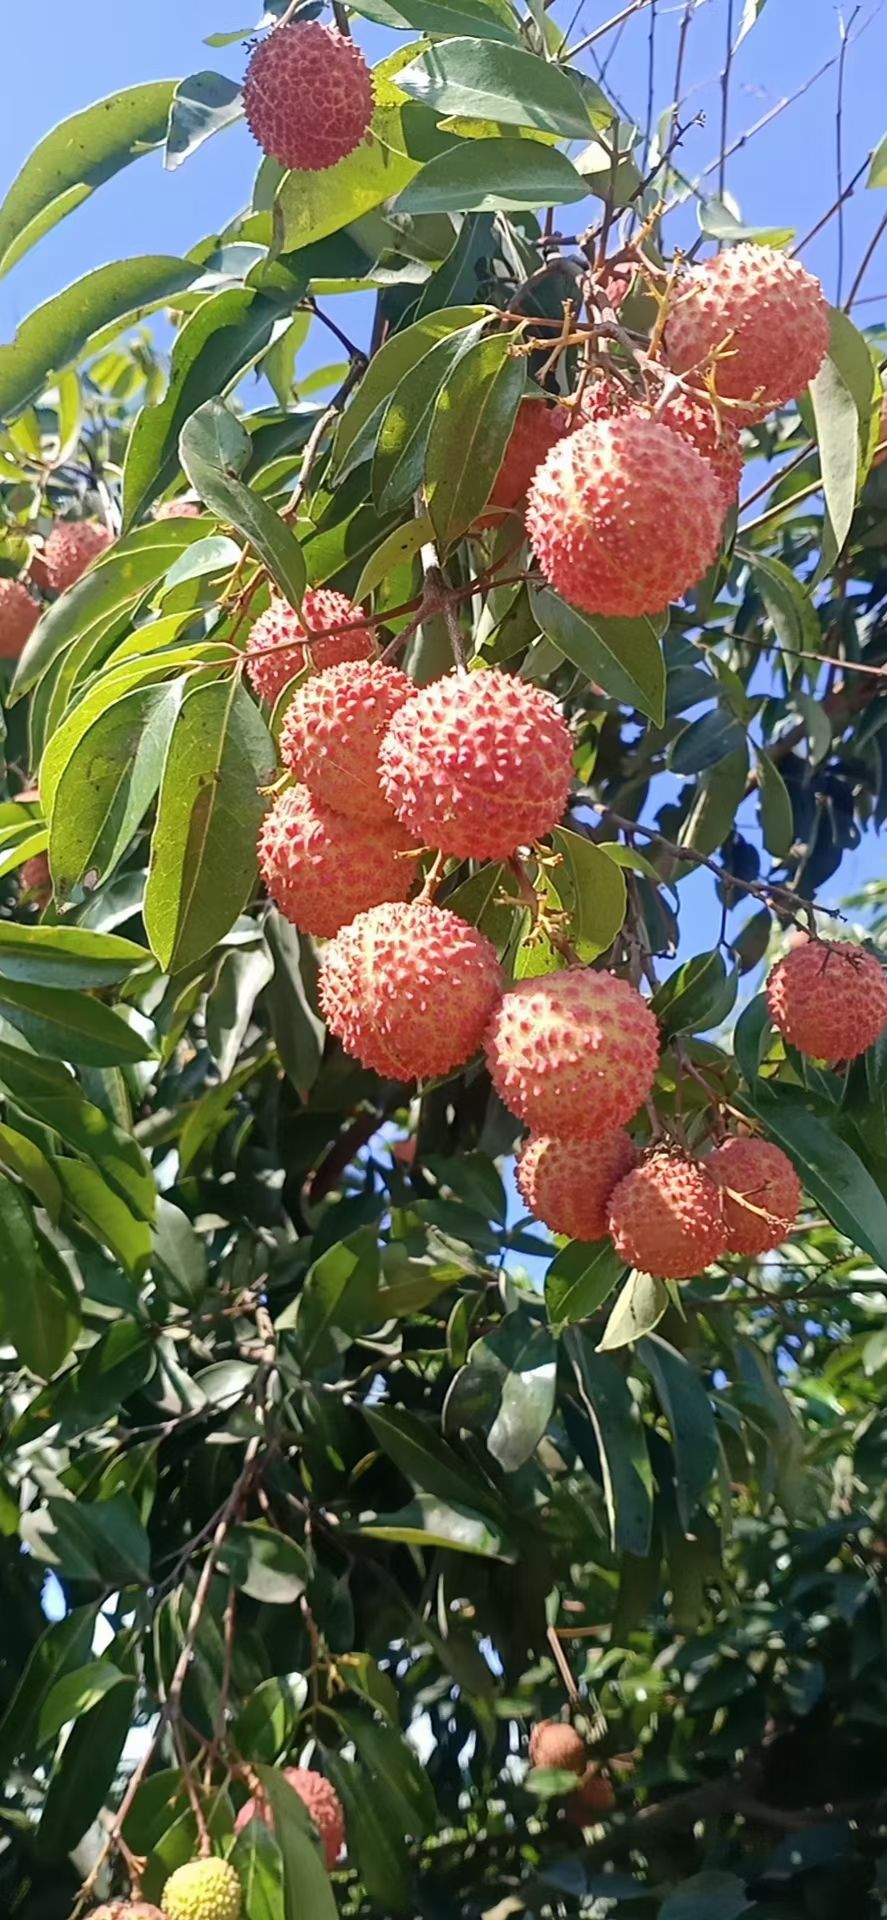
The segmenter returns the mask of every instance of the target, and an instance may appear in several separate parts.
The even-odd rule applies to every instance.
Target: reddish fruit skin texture
[[[684,1280],[699,1274],[726,1251],[727,1239],[720,1188],[703,1166],[680,1153],[656,1149],[613,1190],[608,1209],[608,1225],[618,1253],[636,1269],[658,1278]]]
[[[570,1795],[565,1804],[565,1816],[573,1825],[582,1826],[593,1824],[599,1815],[610,1811],[614,1808],[616,1799],[613,1785],[607,1776],[591,1767],[576,1792]]]
[[[695,448],[714,472],[721,489],[725,514],[736,501],[744,466],[744,458],[738,429],[726,419],[718,422],[711,404],[677,390],[655,417]],[[603,420],[630,413],[642,418],[651,418],[649,407],[632,399],[626,390],[603,375],[587,383],[578,410],[583,421]]]
[[[282,1775],[302,1800],[320,1836],[328,1869],[335,1865],[345,1845],[346,1832],[343,1808],[335,1789],[325,1777],[312,1770],[300,1768],[285,1768]],[[272,1832],[274,1828],[273,1814],[269,1801],[250,1798],[241,1809],[235,1818],[235,1833],[239,1833],[255,1818],[259,1818]]]
[[[597,1140],[631,1119],[653,1086],[659,1059],[658,1025],[646,1002],[632,985],[608,973],[577,969],[519,982],[507,991],[491,1021],[485,1043],[493,1083],[507,1107],[535,1131],[568,1140]]]
[[[741,244],[692,269],[669,317],[666,333],[666,351],[673,370],[684,373],[703,365],[713,350],[729,339],[729,350],[715,363],[718,395],[746,403],[742,418],[750,422],[762,420],[773,409],[800,395],[819,371],[830,345],[828,309],[821,283],[799,263],[777,249]]]
[[[522,1148],[516,1166],[517,1185],[531,1212],[554,1232],[567,1235],[572,1239],[593,1242],[605,1236],[607,1204],[614,1187],[637,1164],[638,1152],[630,1136],[623,1129],[615,1129],[591,1143],[558,1139],[548,1135],[531,1135]]]
[[[710,465],[686,440],[658,421],[634,413],[585,425],[556,444],[538,470],[529,489],[526,525],[541,570],[552,587],[580,609],[604,615],[630,616],[659,612],[702,577],[718,552],[724,515],[723,490]]]
[[[40,617],[40,609],[25,586],[20,581],[3,577],[0,581],[0,658],[15,659],[21,654]]]
[[[87,1916],[87,1920],[164,1920],[160,1910],[151,1904],[140,1900],[119,1899],[102,1905]]]
[[[46,541],[42,556],[43,570],[48,586],[56,592],[61,593],[73,585],[96,559],[113,543],[113,536],[107,528],[95,521],[62,522],[54,527]]]
[[[507,858],[517,846],[535,841],[553,829],[564,811],[572,775],[572,740],[558,703],[550,693],[495,669],[474,673],[456,672],[422,689],[396,715],[383,740],[378,763],[383,793],[417,842],[463,858]]]
[[[243,94],[246,119],[259,146],[286,168],[309,172],[325,171],[354,151],[362,143],[372,120],[374,97],[372,74],[354,41],[315,21],[297,22],[275,30],[255,49],[248,64]]]
[[[405,899],[417,873],[417,857],[409,858],[406,840],[397,821],[371,822],[340,814],[315,799],[304,786],[296,786],[279,795],[263,822],[258,843],[259,866],[266,888],[286,918],[306,932],[328,938],[359,914],[382,901]]]
[[[172,501],[162,503],[155,508],[154,519],[162,521],[176,519],[186,519],[200,517],[202,510],[197,503],[177,499]]]
[[[530,1733],[529,1746],[529,1757],[532,1767],[574,1771],[577,1775],[583,1772],[587,1763],[587,1751],[584,1740],[573,1726],[557,1721],[544,1721],[534,1726]]]
[[[477,529],[495,526],[505,513],[518,510],[522,505],[534,473],[550,449],[567,430],[570,419],[566,409],[526,397],[519,405],[510,437],[484,513],[475,523]]]
[[[423,903],[384,905],[362,914],[339,934],[323,954],[320,975],[320,1000],[327,1022],[348,1053],[383,1076],[406,1081],[444,1074],[468,1061],[478,1051],[486,1025],[504,984],[496,950],[483,934],[447,910]]]
[[[22,891],[31,894],[36,904],[44,907],[52,897],[52,881],[47,853],[41,853],[24,862],[20,870],[20,883]]]
[[[310,638],[308,630],[329,628],[361,619],[363,611],[345,595],[333,589],[318,588],[305,591],[300,615],[277,595],[252,627],[247,641],[247,672],[256,693],[273,704],[286,685],[310,665],[319,670],[344,662],[365,659],[375,654],[376,635],[372,625],[353,627],[346,632]]]
[[[327,805],[373,820],[391,820],[391,809],[379,785],[379,748],[385,731],[395,713],[417,692],[414,684],[404,673],[375,661],[361,661],[332,666],[308,680],[295,694],[287,709],[280,738],[280,752],[284,765]]]
[[[802,1195],[802,1183],[786,1155],[771,1142],[744,1136],[735,1136],[725,1141],[705,1162],[706,1169],[724,1190],[723,1213],[728,1239],[728,1251],[737,1254],[758,1255],[782,1245],[796,1223]]]
[[[784,1038],[805,1055],[833,1064],[856,1057],[876,1042],[887,1024],[887,974],[877,958],[865,949],[851,944],[811,940],[789,952],[772,970],[765,989],[772,1019]]]

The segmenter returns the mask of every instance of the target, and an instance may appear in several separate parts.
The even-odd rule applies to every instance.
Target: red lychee
[[[592,423],[558,441],[536,472],[529,491],[526,524],[540,568],[552,587],[577,607],[599,615],[630,616],[659,612],[701,578],[717,555],[725,511],[722,487],[711,467],[687,440],[658,421],[630,412],[617,418]]]
[[[592,1765],[587,1771],[578,1789],[570,1795],[565,1804],[564,1811],[566,1818],[573,1824],[580,1827],[594,1824],[602,1814],[612,1811],[616,1800],[614,1789],[608,1776]]]
[[[618,1253],[636,1269],[659,1278],[685,1280],[701,1273],[728,1248],[720,1188],[704,1167],[681,1152],[657,1147],[613,1189],[608,1210],[608,1225]]]
[[[532,1767],[571,1771],[581,1775],[587,1764],[587,1750],[583,1738],[573,1726],[557,1720],[548,1720],[535,1724],[531,1731],[529,1741],[529,1759]]]
[[[163,1916],[157,1907],[141,1900],[120,1898],[103,1904],[88,1915],[86,1920],[163,1920]]]
[[[52,897],[52,882],[48,858],[45,852],[31,857],[23,863],[19,873],[21,892],[30,896],[33,902],[41,908],[46,906]]]
[[[658,1025],[647,1003],[632,985],[610,973],[573,969],[538,978],[525,979],[508,989],[490,1023],[485,1045],[494,1085],[507,1106],[533,1130],[567,1140],[597,1140],[632,1118],[652,1087],[659,1060]]]
[[[346,1831],[342,1804],[331,1782],[315,1771],[296,1767],[282,1769],[284,1778],[302,1800],[320,1836],[328,1869],[334,1867],[345,1845]],[[274,1831],[274,1816],[268,1800],[251,1798],[241,1808],[235,1819],[235,1832],[240,1834],[253,1818],[260,1818],[270,1830]]]
[[[727,1140],[705,1161],[705,1168],[723,1190],[723,1213],[728,1239],[728,1252],[757,1256],[781,1245],[796,1223],[802,1195],[802,1184],[790,1160],[777,1146],[767,1140],[735,1135]]]
[[[383,1076],[406,1081],[443,1075],[464,1064],[479,1050],[483,1033],[504,984],[495,948],[483,934],[448,910],[424,903],[382,905],[360,915],[339,933],[322,955],[319,996],[328,1024],[348,1052]]]
[[[286,168],[309,172],[325,171],[354,151],[365,138],[372,120],[374,100],[373,77],[355,41],[317,21],[296,21],[271,32],[256,48],[249,61],[243,91],[245,117],[260,148]]]
[[[554,1232],[591,1243],[605,1236],[607,1203],[614,1188],[637,1162],[638,1152],[630,1136],[623,1129],[616,1129],[591,1142],[559,1139],[549,1135],[531,1135],[522,1148],[516,1166],[517,1186],[533,1214]]]
[[[297,690],[285,713],[279,747],[284,765],[326,804],[367,819],[391,819],[391,807],[380,789],[378,760],[382,737],[393,715],[417,692],[414,684],[405,674],[378,661],[354,661],[324,669]]]
[[[0,578],[0,658],[15,659],[21,654],[40,617],[40,608],[21,581],[10,578]]]
[[[497,525],[505,513],[521,509],[534,472],[549,450],[566,431],[569,424],[569,414],[560,406],[549,407],[544,401],[527,397],[520,403],[499,471],[494,482],[484,514],[474,523],[477,530]]]
[[[681,390],[674,391],[662,407],[653,393],[652,399],[642,400],[614,381],[600,375],[588,382],[582,392],[578,410],[582,421],[604,420],[630,413],[646,418],[654,417],[694,447],[712,468],[721,487],[725,513],[736,501],[743,470],[744,460],[738,427],[727,419],[718,420],[711,402],[701,397],[697,400]]]
[[[258,844],[259,866],[265,885],[286,918],[305,931],[320,936],[331,936],[364,910],[383,901],[405,899],[415,879],[418,862],[396,820],[372,821],[338,813],[313,797],[302,785],[281,792],[263,821]]]
[[[155,507],[154,518],[158,521],[193,518],[200,517],[202,512],[201,506],[194,502],[182,499],[175,499],[171,501],[161,503]]]
[[[802,1053],[831,1064],[852,1059],[875,1043],[887,1024],[887,972],[875,955],[864,948],[849,943],[811,940],[787,953],[771,972],[765,989],[772,1019],[784,1038]]]
[[[305,591],[300,615],[278,595],[254,624],[247,640],[247,671],[256,693],[273,704],[285,686],[311,664],[317,671],[346,661],[363,660],[375,654],[376,634],[371,624],[352,624],[365,618],[363,611],[345,595],[333,589],[318,588]],[[339,633],[322,631],[339,625],[347,629]]]
[[[717,391],[721,397],[743,402],[742,418],[750,422],[764,419],[768,412],[801,394],[817,374],[828,352],[830,334],[828,309],[821,283],[796,260],[771,247],[742,244],[725,250],[689,272],[668,319],[665,346],[672,369],[680,373],[705,369],[715,348],[725,346],[724,355],[716,360]]]
[[[423,688],[397,712],[384,738],[379,757],[382,791],[416,841],[464,858],[495,859],[508,857],[517,846],[535,841],[557,825],[566,804],[572,772],[572,741],[558,702],[547,691],[495,669],[473,673],[456,672]]]
[[[54,592],[61,593],[77,582],[95,560],[113,544],[113,537],[108,528],[94,521],[59,522],[47,538],[42,555],[42,570],[47,584]]]

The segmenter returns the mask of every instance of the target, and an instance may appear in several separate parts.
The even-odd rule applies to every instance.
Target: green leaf
[[[190,1307],[197,1305],[205,1292],[207,1277],[207,1259],[203,1241],[185,1214],[162,1196],[158,1196],[153,1242],[154,1259],[164,1270],[164,1286],[176,1300]]]
[[[625,1264],[617,1254],[611,1240],[604,1240],[594,1244],[574,1240],[556,1255],[548,1269],[545,1280],[545,1299],[550,1321],[557,1331],[573,1322],[590,1318],[604,1302],[626,1272]]]
[[[285,523],[269,505],[238,478],[249,461],[252,448],[251,436],[220,399],[211,399],[199,407],[186,422],[180,437],[180,457],[190,482],[210,510],[237,528],[264,563],[280,590],[293,606],[300,603],[307,575],[301,549]]]
[[[142,1276],[150,1262],[152,1250],[152,1231],[147,1221],[136,1219],[124,1201],[112,1191],[97,1169],[69,1158],[56,1161],[57,1172],[67,1200],[82,1222],[115,1256],[127,1272],[137,1279]]]
[[[303,1802],[279,1769],[257,1764],[256,1769],[264,1796],[271,1810],[275,1838],[283,1860],[286,1920],[332,1920],[336,1920],[337,1908],[318,1844],[315,1830]]]
[[[375,1797],[384,1805],[392,1825],[407,1837],[421,1838],[434,1831],[437,1824],[437,1808],[428,1772],[399,1729],[348,1710],[339,1714],[347,1738],[351,1740],[361,1761],[372,1779]]]
[[[184,675],[168,684],[136,686],[97,716],[77,741],[52,791],[49,852],[56,901],[63,904],[80,885],[95,886],[112,874],[158,792],[169,744],[187,686]]]
[[[401,49],[374,68],[375,108],[367,140],[345,158],[323,171],[291,171],[285,176],[276,199],[275,215],[279,245],[289,255],[345,228],[351,228],[382,202],[395,198],[419,170],[422,160],[428,156],[429,136],[431,149],[452,143],[450,137],[439,135],[431,122],[427,128],[415,125],[416,109],[411,107],[400,87],[400,69],[409,58],[410,49]]]
[[[30,314],[19,326],[12,344],[0,347],[0,417],[14,415],[40,395],[50,373],[61,371],[75,360],[93,336],[114,322],[122,322],[143,309],[153,307],[190,287],[201,276],[200,266],[171,256],[139,256],[94,270]]]
[[[580,614],[550,589],[530,588],[531,605],[541,628],[562,655],[614,699],[647,715],[658,727],[664,724],[666,676],[657,623],[649,618],[618,620]]]
[[[708,953],[696,956],[679,968],[658,988],[650,1004],[665,1037],[701,1031],[720,1025],[729,1015],[736,1000],[737,980],[735,972],[728,972],[722,953],[717,948]]]
[[[571,940],[583,960],[590,961],[608,949],[622,928],[627,910],[627,892],[623,871],[610,857],[589,838],[570,829],[556,828],[553,837],[555,849],[564,863],[551,872],[554,889],[571,922]]]
[[[750,1106],[774,1141],[788,1154],[809,1193],[841,1233],[868,1252],[880,1267],[887,1265],[887,1199],[855,1152],[836,1132],[833,1126],[809,1111],[792,1096],[763,1086],[759,1080],[748,1097]]]
[[[97,988],[117,983],[129,977],[136,968],[145,965],[147,956],[144,948],[113,934],[102,934],[79,928],[56,926],[23,926],[0,921],[0,977],[45,986],[65,985],[72,988]]]
[[[240,1589],[256,1600],[266,1604],[291,1604],[300,1597],[308,1581],[310,1569],[304,1550],[294,1541],[263,1522],[250,1522],[234,1526],[227,1536],[219,1564]]]
[[[652,1477],[641,1416],[625,1378],[616,1363],[592,1349],[590,1336],[574,1327],[564,1336],[582,1399],[593,1426],[598,1448],[613,1550],[643,1556],[649,1551],[652,1525]]]
[[[680,730],[669,749],[668,764],[672,772],[680,776],[700,774],[714,766],[743,745],[745,731],[733,714],[718,706]]]
[[[370,595],[391,573],[411,560],[419,550],[433,536],[429,517],[423,514],[390,532],[364,566],[354,592],[354,599],[358,606],[365,604]]]
[[[126,1678],[109,1660],[95,1660],[62,1676],[50,1689],[41,1707],[36,1737],[40,1744],[53,1740],[68,1722],[77,1719]]]
[[[784,780],[775,763],[765,751],[758,749],[756,753],[762,826],[765,848],[775,859],[782,859],[790,851],[794,838],[794,819],[791,799]]]
[[[349,1860],[356,1870],[368,1897],[387,1911],[397,1913],[409,1906],[410,1860],[404,1837],[396,1832],[387,1816],[387,1804],[374,1790],[371,1778],[359,1762],[346,1763],[338,1755],[326,1754],[325,1765],[345,1810]]]
[[[316,972],[313,950],[307,936],[302,936],[273,908],[264,924],[265,937],[274,962],[274,973],[265,994],[265,1002],[270,1014],[271,1028],[283,1068],[304,1100],[316,1081],[323,1055],[325,1027],[308,991]]]
[[[95,1582],[108,1589],[135,1583],[146,1584],[150,1573],[150,1545],[133,1500],[127,1492],[118,1492],[98,1502],[51,1496],[42,1505],[31,1508],[21,1519],[21,1537],[36,1558],[72,1580]]]
[[[21,1033],[36,1053],[56,1060],[76,1062],[95,1067],[113,1066],[155,1058],[154,1049],[138,1030],[103,1002],[78,992],[27,985],[0,978],[0,1015]]]
[[[174,171],[210,137],[243,117],[242,91],[237,83],[216,72],[204,70],[185,78],[176,86],[171,106],[164,164],[167,170]]]
[[[566,204],[586,197],[587,185],[566,156],[538,141],[507,138],[469,140],[432,158],[401,193],[395,206],[398,214],[420,214],[456,211],[508,211]]]
[[[365,1537],[428,1548],[438,1547],[480,1556],[514,1560],[515,1553],[505,1545],[500,1534],[487,1518],[470,1508],[446,1503],[433,1495],[420,1493],[406,1506],[398,1512],[363,1521],[354,1529]]]
[[[51,1775],[39,1827],[37,1844],[50,1858],[68,1854],[77,1846],[99,1812],[111,1788],[129,1728],[136,1689],[134,1680],[125,1679],[76,1722]]]
[[[186,697],[172,733],[165,765],[152,844],[144,908],[145,926],[154,954],[166,972],[177,972],[201,957],[224,936],[250,898],[256,875],[256,841],[265,806],[259,790],[273,777],[274,746],[257,709],[237,681],[200,686]]]
[[[887,187],[887,136],[886,134],[875,150],[866,184],[869,188],[880,188]]]
[[[487,1506],[495,1513],[499,1508],[476,1475],[470,1473],[453,1450],[440,1437],[439,1430],[404,1408],[363,1406],[363,1416],[380,1446],[415,1488],[457,1508]]]
[[[821,651],[821,635],[817,615],[810,596],[791,569],[775,556],[762,556],[737,546],[737,556],[749,563],[754,590],[760,595],[777,639],[791,653],[808,653]]]
[[[139,1145],[84,1096],[68,1068],[53,1061],[34,1058],[22,1049],[0,1041],[0,1084],[16,1105],[61,1136],[68,1145],[94,1162],[112,1188],[121,1195],[139,1216],[150,1221],[154,1216],[156,1190],[153,1175]]]
[[[218,1064],[220,1077],[224,1082],[236,1068],[246,1034],[252,1019],[257,998],[272,976],[274,964],[265,943],[233,948],[224,955],[207,1002],[206,1015],[207,1042]]]
[[[832,308],[830,353],[810,387],[827,512],[827,526],[817,578],[825,578],[843,549],[851,525],[859,487],[865,475],[870,437],[869,430],[877,392],[876,369],[867,344],[847,315]]]
[[[371,454],[383,412],[396,388],[414,365],[425,356],[436,342],[452,332],[462,331],[486,318],[484,308],[475,306],[451,308],[431,313],[412,326],[392,335],[373,357],[338,426],[330,465],[333,476]]]
[[[705,855],[713,854],[733,830],[737,813],[745,794],[749,764],[748,747],[744,744],[722,760],[699,781],[696,794],[679,834],[680,844]]]
[[[740,1920],[740,1916],[753,1912],[753,1903],[747,1894],[744,1883],[734,1874],[717,1870],[706,1870],[683,1882],[668,1896],[660,1910],[659,1920]],[[756,5],[759,12],[764,0],[747,0],[747,4]]]
[[[96,1607],[82,1606],[73,1610],[64,1618],[46,1628],[34,1646],[0,1723],[0,1764],[6,1777],[14,1761],[35,1738],[39,1715],[52,1688],[65,1673],[83,1665],[89,1656],[95,1631]]]
[[[404,376],[384,409],[378,431],[372,470],[373,496],[380,511],[387,512],[412,500],[423,479],[436,402],[448,376],[480,338],[486,322],[480,321],[468,328],[453,332],[437,342]]]
[[[639,1342],[638,1356],[651,1374],[658,1397],[672,1432],[674,1446],[676,1494],[680,1519],[685,1532],[691,1533],[698,1504],[715,1471],[718,1448],[714,1417],[709,1397],[695,1369],[684,1356],[655,1333]]]
[[[454,38],[428,50],[398,74],[398,83],[402,90],[440,115],[491,121],[511,126],[528,127],[566,137],[588,139],[595,127],[580,88],[564,70],[520,49],[473,38]]]
[[[549,1328],[535,1325],[522,1309],[507,1314],[500,1324],[472,1346],[464,1374],[481,1376],[480,1388],[490,1388],[496,1410],[486,1436],[488,1449],[504,1472],[516,1472],[533,1454],[547,1428],[554,1407],[557,1357],[555,1342]]]
[[[428,510],[438,543],[444,549],[473,522],[485,505],[503,457],[526,380],[525,363],[512,354],[509,335],[498,335],[478,342],[459,360],[443,384],[436,402],[426,451],[425,480]]]
[[[502,4],[486,4],[484,0],[362,0],[355,10],[361,16],[393,29],[413,28],[424,34],[449,36],[461,32],[470,33],[476,37],[513,42],[519,39],[517,23],[507,0],[502,0]]]
[[[324,1364],[324,1357],[339,1344],[347,1344],[354,1335],[364,1331],[378,1320],[379,1255],[376,1232],[365,1227],[323,1253],[307,1273],[299,1304],[298,1325],[304,1366]],[[344,1335],[344,1342],[336,1342],[336,1334]]]
[[[257,1686],[236,1719],[234,1733],[238,1751],[251,1762],[260,1760],[272,1763],[282,1754],[288,1751],[293,1743],[300,1717],[308,1696],[308,1681],[302,1674],[293,1673],[268,1679]]]
[[[245,1920],[285,1920],[284,1866],[280,1850],[274,1837],[262,1820],[253,1818],[236,1838],[231,1859],[241,1885]]]
[[[62,1191],[60,1183],[48,1158],[28,1136],[5,1124],[0,1124],[0,1161],[7,1167],[27,1186],[47,1212],[53,1223],[57,1222],[62,1204]]]
[[[623,1288],[611,1313],[597,1350],[604,1353],[614,1351],[635,1342],[655,1328],[668,1309],[669,1297],[667,1287],[662,1280],[637,1272],[632,1272]]]
[[[32,1210],[24,1193],[4,1176],[0,1175],[0,1323],[23,1364],[42,1379],[47,1379],[56,1371],[75,1343],[80,1327],[80,1309],[76,1289],[61,1259],[37,1231]]]
[[[36,147],[17,176],[0,207],[0,275],[4,274],[67,214],[85,202],[97,188],[131,162],[164,142],[174,82],[162,81],[119,91],[58,124]]]

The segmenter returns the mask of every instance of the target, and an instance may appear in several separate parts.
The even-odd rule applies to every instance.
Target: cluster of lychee
[[[592,1824],[603,1814],[611,1811],[615,1804],[615,1794],[610,1778],[600,1765],[590,1760],[585,1742],[577,1728],[566,1722],[550,1720],[537,1723],[531,1731],[529,1742],[530,1767],[574,1774],[578,1785],[567,1797],[564,1809],[567,1819],[579,1826]]]
[[[31,561],[27,579],[0,577],[0,659],[18,659],[44,611],[31,589],[32,585],[59,595],[71,587],[114,540],[111,531],[97,522],[83,520],[57,523]]]

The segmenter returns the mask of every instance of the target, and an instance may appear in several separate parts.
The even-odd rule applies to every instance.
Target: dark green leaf
[[[135,1682],[126,1678],[76,1722],[51,1775],[39,1828],[38,1845],[52,1857],[70,1853],[78,1844],[97,1815],[111,1787],[129,1729],[135,1693]]]
[[[376,1796],[385,1806],[392,1825],[408,1837],[420,1838],[434,1831],[437,1819],[437,1810],[430,1779],[416,1752],[408,1743],[399,1729],[370,1720],[355,1712],[347,1711],[340,1715],[348,1739],[352,1741],[360,1759],[373,1781]]]
[[[511,126],[528,127],[567,137],[588,139],[594,129],[590,112],[577,85],[565,71],[523,50],[473,38],[455,38],[428,50],[397,75],[398,85],[411,97],[432,108],[437,114],[492,121]]]
[[[794,826],[792,802],[784,780],[775,763],[764,751],[758,750],[757,757],[761,815],[764,843],[767,850],[775,859],[782,859],[791,848],[794,837]]]
[[[573,1322],[590,1318],[608,1297],[625,1273],[625,1263],[619,1258],[611,1241],[605,1240],[594,1244],[574,1240],[556,1255],[547,1272],[545,1282],[545,1298],[550,1320],[557,1330]]]
[[[480,338],[485,322],[481,320],[470,327],[451,332],[437,342],[406,372],[381,415],[372,468],[373,495],[380,510],[385,512],[411,501],[422,481],[436,402],[446,379]]]
[[[137,1142],[110,1121],[100,1109],[87,1100],[68,1069],[53,1061],[36,1059],[20,1048],[0,1042],[0,1084],[18,1106],[58,1134],[74,1149],[96,1163],[107,1181],[141,1217],[150,1221],[154,1216],[156,1190],[152,1173]]]
[[[678,734],[669,750],[668,761],[671,771],[678,775],[699,774],[714,766],[744,743],[744,730],[732,714],[723,708],[716,708],[692,722]]]
[[[252,546],[285,597],[295,606],[300,603],[306,580],[305,565],[299,545],[280,516],[239,478],[250,459],[252,443],[246,430],[220,399],[210,399],[196,409],[187,421],[180,436],[180,458],[193,488],[213,513],[236,528]]]
[[[303,1802],[279,1769],[258,1765],[256,1769],[263,1793],[272,1813],[275,1838],[283,1859],[286,1920],[332,1920],[336,1920],[336,1904],[317,1841],[317,1835]]]
[[[380,1269],[376,1232],[366,1227],[324,1252],[308,1272],[300,1299],[298,1324],[304,1365],[323,1363],[323,1356],[336,1346],[336,1334],[342,1335],[344,1345],[356,1334],[364,1331],[379,1319],[378,1294]]]
[[[853,1149],[836,1132],[833,1126],[806,1109],[797,1098],[757,1082],[749,1097],[749,1104],[775,1142],[789,1155],[810,1194],[837,1228],[855,1244],[865,1249],[880,1266],[887,1266],[887,1199]]]
[[[736,973],[728,971],[721,950],[715,949],[708,953],[696,956],[675,971],[653,996],[651,1004],[665,1037],[705,1030],[720,1025],[728,1016],[735,1002],[737,990]]]
[[[332,469],[335,476],[372,453],[383,412],[396,388],[414,365],[426,355],[437,341],[454,332],[462,331],[485,319],[484,309],[479,307],[460,307],[431,313],[414,325],[392,335],[374,356],[339,424],[334,445]]]
[[[470,525],[485,505],[503,457],[526,380],[524,361],[512,355],[509,335],[498,335],[479,341],[460,359],[444,382],[437,399],[426,451],[425,480],[428,511],[438,542],[443,549]]]
[[[97,988],[121,982],[146,961],[145,949],[114,934],[102,934],[72,927],[41,926],[27,927],[3,921],[0,925],[0,976],[33,985]]]
[[[687,1359],[658,1335],[652,1334],[640,1342],[637,1353],[652,1376],[657,1394],[672,1431],[675,1460],[675,1485],[680,1519],[685,1532],[691,1533],[697,1506],[714,1473],[717,1456],[717,1440],[711,1402],[698,1374]]]
[[[149,1042],[119,1014],[102,1002],[84,993],[22,984],[0,977],[0,1015],[22,1034],[37,1054],[64,1061],[73,1061],[97,1067],[112,1066],[154,1058],[154,1050]]]
[[[431,159],[398,197],[397,212],[415,214],[455,211],[503,211],[561,205],[584,198],[588,187],[569,160],[557,150],[532,140],[496,138],[466,141]]]
[[[649,1550],[652,1524],[652,1477],[641,1417],[626,1380],[616,1363],[593,1349],[590,1336],[575,1327],[567,1332],[565,1339],[584,1404],[593,1425],[598,1447],[613,1549],[644,1557]]]
[[[531,588],[531,603],[540,627],[562,654],[611,697],[647,715],[658,726],[664,724],[666,677],[657,623],[649,618],[617,620],[581,614],[548,588]]]
[[[310,1572],[307,1558],[301,1546],[265,1523],[257,1521],[233,1526],[225,1541],[220,1564],[240,1588],[252,1598],[267,1604],[290,1604],[299,1598],[306,1586]]]
[[[553,870],[552,879],[555,891],[571,922],[571,940],[583,960],[590,961],[608,949],[623,926],[627,908],[627,892],[623,872],[607,853],[586,836],[564,828],[557,828],[553,835],[555,849],[564,863]]]
[[[175,170],[210,137],[240,119],[243,114],[242,93],[237,83],[218,73],[207,70],[191,75],[176,86],[171,107],[164,165],[169,170]]]

